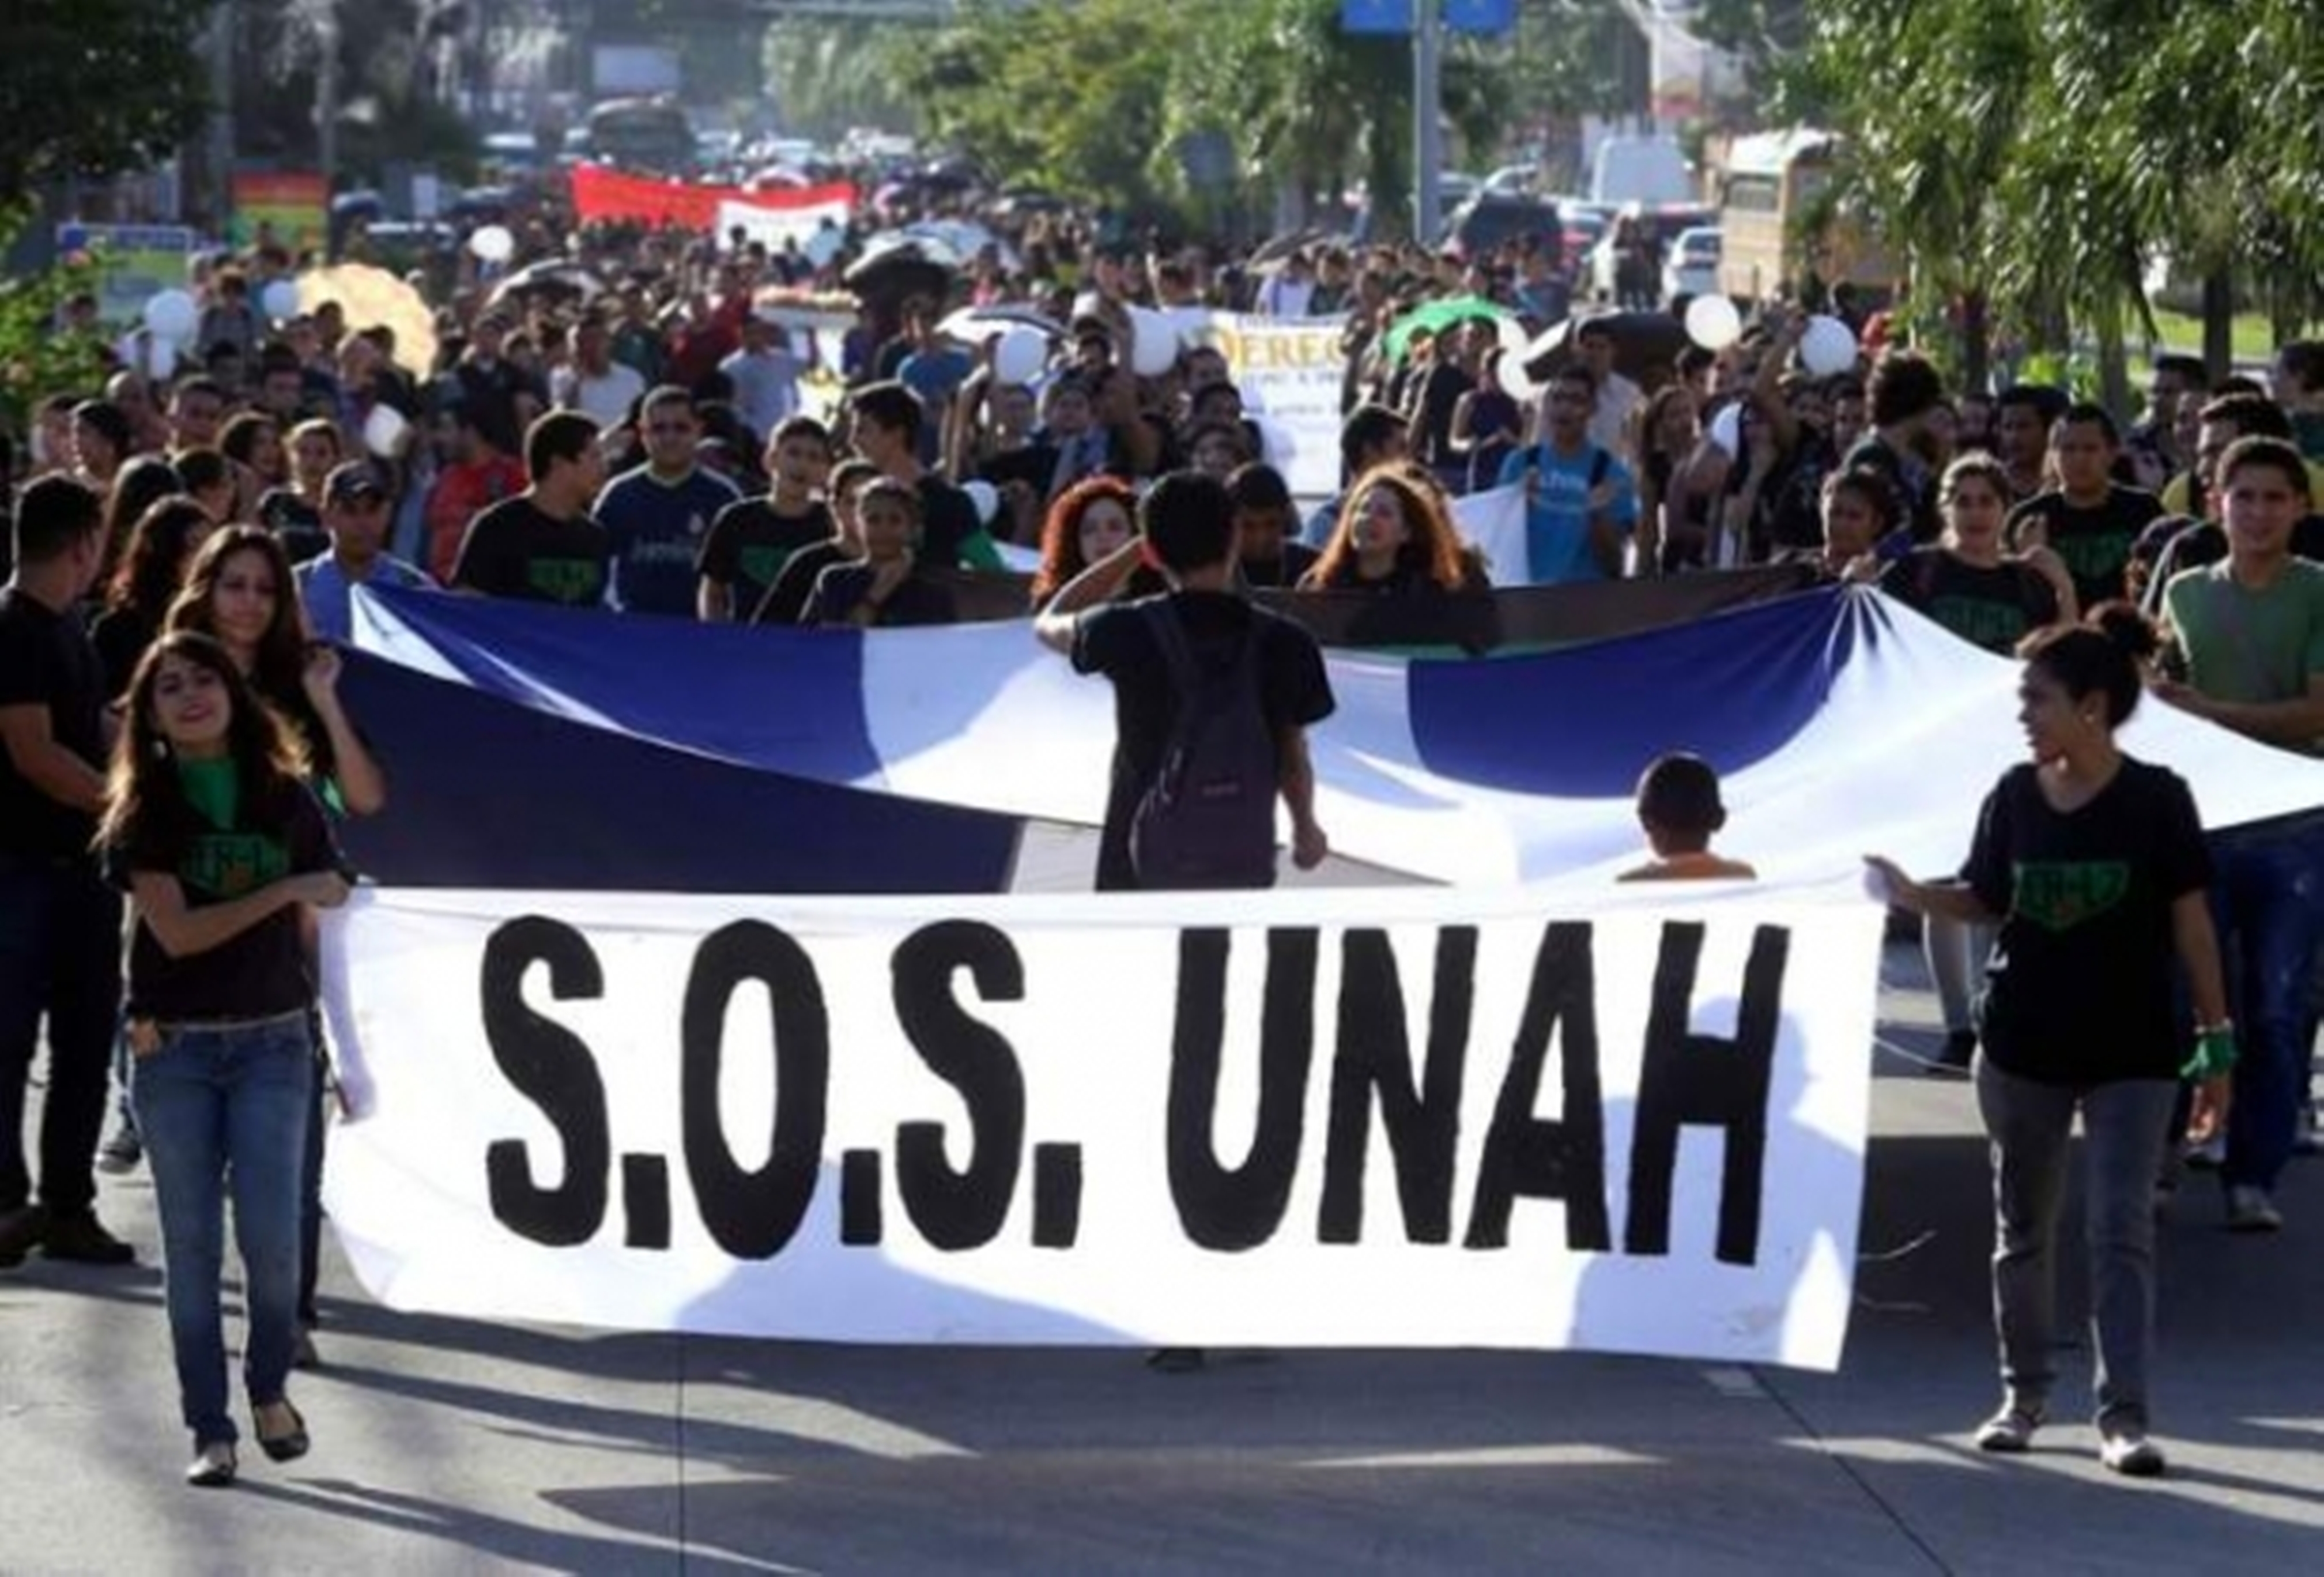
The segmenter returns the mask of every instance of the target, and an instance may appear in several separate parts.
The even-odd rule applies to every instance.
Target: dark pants
[[[45,1019],[51,1055],[40,1137],[39,1197],[60,1215],[88,1210],[96,1198],[94,1159],[106,1111],[113,1042],[121,998],[122,906],[119,896],[104,883],[93,861],[46,862],[0,854],[0,1213],[29,1203],[34,1192],[23,1147],[25,1102],[30,1074]]]
[[[315,1047],[315,1096],[309,1101],[301,1163],[300,1205],[300,1257],[297,1296],[298,1323],[309,1329],[320,1323],[316,1303],[322,1213],[321,1198],[326,1135],[329,1115],[323,1103],[327,1101],[327,1059],[323,1052],[319,1013],[309,1017],[309,1032]]]
[[[2293,1151],[2299,1113],[2307,1099],[2314,1029],[2307,998],[2324,924],[2324,829],[2307,826],[2221,835],[2214,841],[2213,909],[2240,1044],[2223,1175],[2225,1184],[2273,1189]]]

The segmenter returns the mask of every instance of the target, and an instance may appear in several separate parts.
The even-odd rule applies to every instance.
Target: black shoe
[[[1147,1366],[1161,1373],[1180,1374],[1200,1371],[1206,1367],[1206,1351],[1200,1348],[1166,1348],[1153,1351],[1147,1359]]]
[[[1971,1066],[1978,1044],[1977,1032],[1971,1028],[1949,1031],[1941,1050],[1929,1065],[1928,1071],[1932,1074],[1951,1074],[1966,1073]]]
[[[131,1245],[113,1236],[100,1223],[91,1210],[51,1217],[42,1237],[43,1255],[52,1260],[101,1266],[124,1266],[134,1263],[136,1254]]]
[[[312,1445],[302,1415],[287,1399],[281,1404],[291,1417],[293,1427],[287,1433],[272,1436],[257,1433],[257,1443],[262,1452],[269,1460],[280,1463],[295,1460],[307,1455]]]
[[[186,1483],[192,1487],[214,1489],[229,1487],[235,1482],[237,1468],[235,1448],[230,1442],[215,1442],[201,1446],[183,1474]]]
[[[135,1130],[124,1124],[99,1148],[96,1163],[97,1170],[107,1176],[124,1176],[134,1172],[143,1161],[142,1143]]]
[[[32,1249],[39,1243],[47,1228],[49,1217],[45,1205],[32,1204],[18,1207],[13,1211],[0,1213],[0,1268],[12,1268],[23,1264]]]

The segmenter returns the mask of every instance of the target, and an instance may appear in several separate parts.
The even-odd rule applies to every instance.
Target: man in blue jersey
[[[665,384],[647,393],[639,414],[647,461],[608,483],[592,512],[611,540],[613,604],[627,612],[694,618],[697,609],[697,558],[706,535],[720,512],[742,496],[730,482],[696,463],[701,426],[691,396],[683,389]]]

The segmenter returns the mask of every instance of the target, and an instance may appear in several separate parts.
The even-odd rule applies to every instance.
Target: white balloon
[[[1529,340],[1521,323],[1515,318],[1499,319],[1496,333],[1501,354],[1497,365],[1497,381],[1504,392],[1521,403],[1528,402],[1538,396],[1541,388],[1526,373]]]
[[[168,289],[157,292],[147,300],[143,311],[143,325],[158,338],[181,345],[190,345],[196,334],[199,319],[199,309],[192,295],[184,290]]]
[[[1688,337],[1702,348],[1715,352],[1733,345],[1740,337],[1743,327],[1740,316],[1731,299],[1716,293],[1695,297],[1688,305],[1683,320]]]
[[[374,407],[364,423],[364,438],[366,448],[380,458],[393,458],[410,427],[408,420],[392,406],[380,404]]]
[[[512,233],[504,226],[493,225],[481,227],[472,234],[468,242],[468,249],[478,260],[490,263],[505,263],[514,254],[515,240]]]
[[[1046,337],[1034,327],[1019,326],[1007,328],[994,348],[992,364],[994,377],[1002,383],[1025,384],[1037,378],[1047,363],[1048,347]]]
[[[1730,457],[1739,456],[1740,437],[1739,427],[1741,407],[1739,401],[1729,401],[1715,414],[1707,430],[1707,437]]]
[[[1166,315],[1145,308],[1130,308],[1133,329],[1130,361],[1133,373],[1141,377],[1158,377],[1169,372],[1177,360],[1181,346],[1177,329]]]
[[[300,295],[297,284],[290,279],[278,279],[268,282],[262,294],[261,304],[267,318],[278,323],[295,318],[300,310]]]
[[[997,515],[1001,497],[994,484],[981,477],[963,484],[961,490],[967,496],[974,509],[981,524],[989,526]]]
[[[1827,377],[1849,371],[1854,366],[1859,355],[1857,337],[1844,322],[1831,316],[1818,315],[1811,318],[1799,344],[1798,354],[1802,366],[1813,376]]]

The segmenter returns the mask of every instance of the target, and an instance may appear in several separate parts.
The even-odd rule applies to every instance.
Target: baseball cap
[[[323,496],[326,504],[340,506],[374,500],[384,502],[391,498],[390,491],[371,465],[362,460],[342,464],[334,469],[326,479]]]

